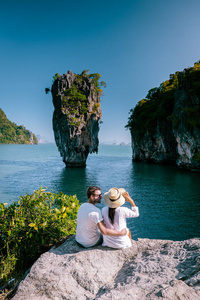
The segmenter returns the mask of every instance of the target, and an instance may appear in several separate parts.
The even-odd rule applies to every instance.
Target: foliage
[[[72,117],[70,120],[70,125],[73,126],[77,126],[78,127],[81,123],[81,122],[78,118]]]
[[[100,83],[99,80],[102,76],[98,73],[89,74],[89,70],[85,70],[80,74],[75,74],[75,79],[71,87],[66,89],[62,98],[62,109],[67,110],[67,116],[71,126],[79,126],[81,123],[80,116],[82,120],[85,118],[88,111],[88,102],[89,90],[85,86],[91,86],[91,93],[93,97],[96,92],[97,98],[102,95],[102,91],[101,86],[106,87],[106,83],[102,81]],[[92,112],[95,113],[97,112],[99,107],[100,107],[100,103],[94,103]]]
[[[63,88],[60,95],[61,99],[61,109],[67,116],[70,126],[79,126],[83,120],[86,120],[88,111],[91,113],[90,106],[89,108],[91,100],[88,100],[90,96],[95,103],[93,107],[92,113],[98,112],[98,107],[100,107],[100,96],[103,96],[103,92],[102,87],[106,88],[106,84],[104,81],[100,81],[101,75],[102,74],[96,73],[89,74],[89,70],[85,70],[80,74],[73,74],[72,86],[67,88]],[[53,77],[53,84],[59,85],[59,77],[62,81],[62,76],[57,73]],[[45,92],[47,95],[50,91],[50,88],[45,88]],[[58,87],[55,88],[59,89]],[[60,102],[60,97],[59,101]]]
[[[93,110],[94,113],[97,112],[100,106],[100,103],[94,103]]]
[[[38,142],[36,136],[33,134],[23,126],[22,125],[18,126],[14,123],[8,120],[4,112],[0,108],[0,144],[31,144],[29,143],[37,144]]]
[[[52,192],[48,192],[41,188],[30,195],[26,194],[20,197],[19,201],[13,203],[9,206],[5,203],[0,205],[0,245],[1,261],[0,265],[1,285],[10,279],[20,277],[34,262],[41,254],[49,249],[63,238],[75,233],[76,223],[76,217],[79,205],[76,195],[72,196],[69,196],[62,193],[58,194]]]
[[[79,101],[81,102],[85,102],[87,100],[86,95],[82,92],[84,91],[79,90],[75,84],[72,84],[72,87],[66,90],[64,100],[65,98],[65,102],[68,103],[73,106],[77,106],[77,102]]]
[[[192,107],[186,107],[182,108],[182,113],[184,113],[186,117],[186,122],[188,126],[188,127],[192,128],[190,127],[200,126],[200,118],[198,110]]]
[[[198,152],[194,154],[192,158],[194,161],[200,162],[200,152],[199,154]]]
[[[61,75],[58,73],[57,73],[53,76],[53,80],[56,81]]]
[[[45,92],[47,95],[50,91],[50,88],[45,88]]]
[[[54,82],[58,79],[60,78],[58,77],[62,76],[58,73],[56,73],[53,77],[53,82]],[[45,93],[48,94],[49,94],[50,90],[49,86],[48,88],[45,88]]]
[[[83,115],[87,113],[87,98],[83,91],[79,90],[75,84],[72,84],[72,87],[66,90],[65,95],[63,98],[63,103],[65,108],[66,107],[68,111],[68,115],[70,116],[70,114]],[[79,126],[81,122],[76,119],[78,118],[72,117],[70,121],[70,124],[73,126]]]
[[[102,89],[99,87],[102,86],[106,87],[106,83],[103,81],[99,82],[99,80],[102,76],[101,74],[97,73],[92,73],[94,74],[90,74],[88,75],[91,80],[92,78],[92,81],[95,87],[95,89],[97,93],[97,94],[101,96],[103,93]]]
[[[138,139],[142,138],[146,132],[153,135],[155,133],[158,123],[165,122],[171,122],[173,128],[177,128],[177,127],[180,122],[180,115],[174,114],[175,93],[181,89],[183,89],[187,91],[189,99],[195,96],[200,98],[200,61],[195,63],[193,68],[185,69],[183,73],[177,72],[174,74],[170,74],[169,80],[167,80],[160,84],[160,86],[149,90],[146,98],[139,101],[135,108],[130,110],[130,114],[127,125],[125,127],[133,131],[137,135]],[[200,126],[200,109],[194,108],[191,103],[191,107],[186,107],[182,109],[182,112],[185,116],[186,121],[186,125],[189,129],[195,126]]]

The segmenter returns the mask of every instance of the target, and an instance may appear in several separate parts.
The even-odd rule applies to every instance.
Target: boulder
[[[67,241],[57,248],[53,247],[50,251],[43,254],[35,263],[26,277],[20,284],[17,292],[12,300],[59,300],[63,299],[78,300],[88,300],[97,299],[104,300],[113,299],[126,300],[133,299],[144,300],[142,299],[189,300],[200,299],[200,239],[196,238],[184,241],[157,240],[143,239],[136,241],[132,241],[132,247],[125,249],[116,249],[100,246],[88,248],[83,248],[76,243],[74,236],[72,236]]]

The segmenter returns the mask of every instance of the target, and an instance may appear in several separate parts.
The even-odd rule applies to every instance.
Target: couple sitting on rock
[[[126,218],[137,217],[139,216],[139,211],[137,207],[132,199],[126,191],[122,188],[111,188],[108,192],[104,194],[104,200],[107,206],[103,207],[102,213],[99,208],[95,207],[95,204],[100,203],[102,198],[101,189],[98,187],[93,186],[88,188],[87,193],[88,198],[88,202],[81,205],[78,212],[77,217],[76,241],[84,247],[90,247],[100,245],[106,246],[119,249],[131,247],[131,236],[126,224]],[[121,207],[127,200],[131,205],[131,209],[125,207]]]

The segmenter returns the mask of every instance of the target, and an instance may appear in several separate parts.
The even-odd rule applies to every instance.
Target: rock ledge
[[[153,240],[147,239],[139,239],[137,242],[132,240],[132,247],[127,249],[117,250],[100,246],[87,249],[83,248],[76,243],[74,236],[72,236],[63,244],[57,248],[53,247],[50,251],[43,254],[32,267],[29,273],[21,283],[16,294],[13,298],[15,300],[47,300],[51,299],[55,300],[68,299],[86,300],[98,299],[102,300],[111,299],[119,300],[140,299],[167,299],[171,300],[176,299],[187,299],[192,300],[200,299],[200,239],[198,238],[182,241]]]

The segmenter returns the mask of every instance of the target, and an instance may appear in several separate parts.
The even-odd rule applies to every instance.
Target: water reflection
[[[86,199],[86,192],[88,184],[87,177],[87,173],[85,168],[63,168],[61,172],[56,177],[51,184],[57,192],[62,192],[69,195],[74,195],[76,194],[79,201],[84,202]]]
[[[136,223],[138,236],[154,238],[180,240],[200,236],[200,229],[199,225],[200,219],[199,213],[200,205],[200,195],[199,174],[196,174],[182,171],[173,166],[165,166],[141,163],[133,163],[130,179],[132,182],[130,188],[140,209],[140,214],[139,221]]]

